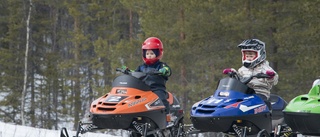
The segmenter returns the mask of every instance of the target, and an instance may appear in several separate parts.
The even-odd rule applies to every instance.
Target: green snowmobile
[[[284,115],[285,122],[292,130],[292,131],[305,135],[319,136],[320,134],[320,85],[314,85],[311,89],[308,94],[300,95],[291,100],[283,111]]]

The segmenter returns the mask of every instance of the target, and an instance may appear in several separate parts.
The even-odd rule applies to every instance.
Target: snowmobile
[[[170,112],[172,120],[168,120],[164,105],[157,95],[151,91],[150,87],[144,82],[148,76],[162,74],[158,71],[153,71],[149,73],[135,72],[125,69],[118,68],[115,70],[123,74],[116,77],[113,81],[111,91],[92,102],[90,109],[90,122],[80,122],[77,130],[76,137],[89,131],[104,129],[120,129],[129,131],[130,137],[145,137],[149,136],[162,137],[178,137],[183,135],[183,110],[182,110],[178,100],[171,92],[169,92],[168,101],[170,105]],[[68,137],[65,127],[61,132],[61,137]]]
[[[284,115],[284,119],[287,124],[295,133],[299,133],[303,135],[320,136],[320,121],[319,123],[320,115],[320,85],[314,85],[310,90],[308,94],[299,95],[291,100],[283,111]]]
[[[191,134],[205,132],[221,132],[227,135],[244,137],[245,136],[253,135],[262,136],[280,136],[281,133],[273,134],[273,126],[284,124],[282,111],[285,107],[287,103],[280,97],[276,95],[271,95],[270,102],[266,102],[257,96],[252,88],[249,88],[246,84],[250,82],[254,77],[259,78],[269,78],[270,76],[260,73],[247,78],[240,78],[236,72],[231,71],[223,74],[228,74],[229,77],[225,77],[219,81],[217,88],[214,94],[194,104],[191,109],[191,119],[193,126],[185,134]],[[271,105],[272,111],[269,110]]]

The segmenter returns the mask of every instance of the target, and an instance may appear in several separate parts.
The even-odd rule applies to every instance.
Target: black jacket
[[[166,91],[166,87],[165,85],[168,78],[167,76],[159,75],[148,75],[146,80],[145,83],[150,86],[150,87],[152,91],[161,90]],[[165,66],[169,68],[171,72],[171,70],[170,67],[166,64],[162,62],[158,61],[157,62],[151,65],[141,64],[143,65],[138,66],[136,70],[135,71],[139,72],[143,72],[145,73],[156,70],[158,71]]]

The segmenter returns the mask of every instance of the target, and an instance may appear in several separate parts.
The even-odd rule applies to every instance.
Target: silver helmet
[[[265,43],[257,39],[249,39],[245,40],[237,46],[240,48],[241,48],[242,56],[242,62],[245,67],[249,68],[253,68],[262,62],[266,59],[266,56]],[[246,52],[247,51],[251,51],[256,53],[256,57],[252,60],[251,61],[247,60],[244,52]]]

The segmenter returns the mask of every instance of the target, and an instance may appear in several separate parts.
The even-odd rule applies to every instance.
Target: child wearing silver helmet
[[[238,69],[238,72],[234,69],[231,70],[237,72],[240,77],[249,77],[253,75],[255,75],[259,73],[263,73],[268,75],[271,77],[269,78],[253,78],[248,84],[249,87],[255,90],[256,94],[261,98],[266,101],[270,98],[270,91],[272,87],[278,83],[278,74],[269,66],[269,62],[266,60],[266,56],[265,43],[261,41],[258,39],[247,39],[242,42],[237,46],[241,49],[242,57],[242,62],[243,66]]]

